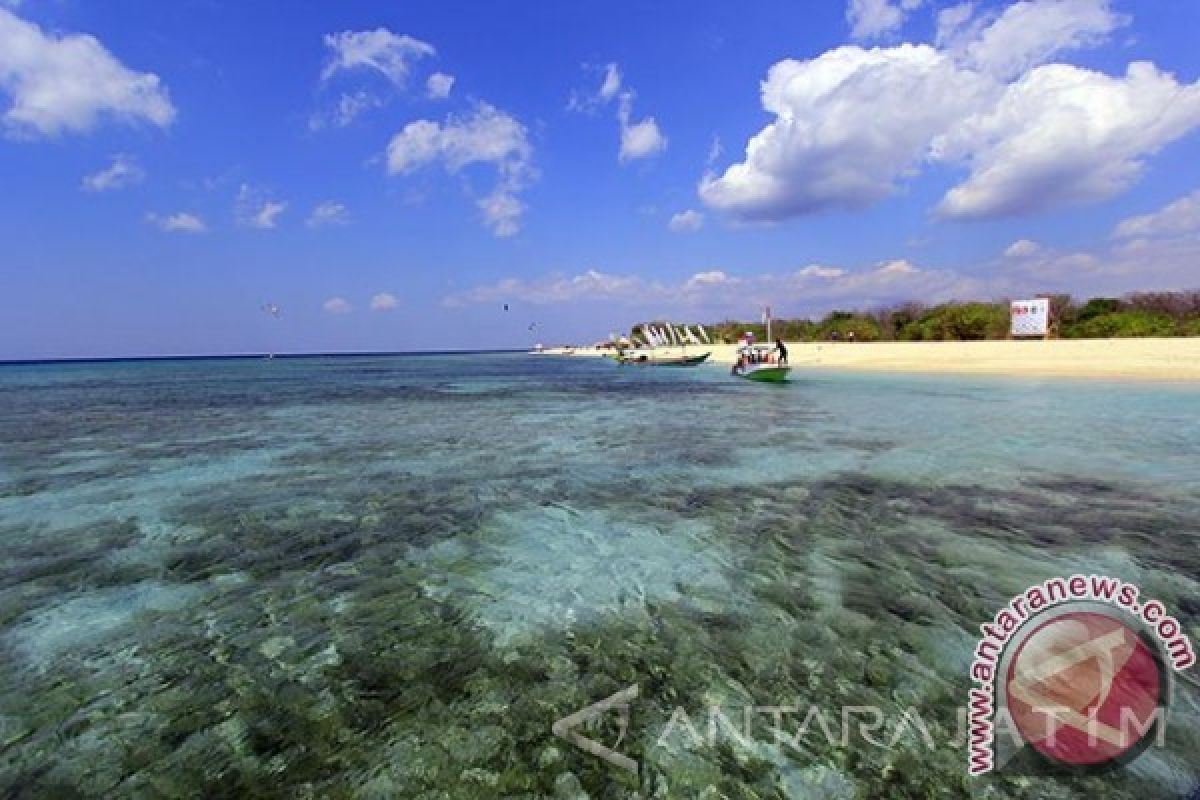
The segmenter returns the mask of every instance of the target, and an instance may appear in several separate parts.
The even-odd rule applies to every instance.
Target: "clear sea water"
[[[1132,581],[1164,601],[1200,641],[1200,388],[1172,385],[807,372],[785,387],[737,382],[718,366],[684,370],[620,367],[606,361],[507,354],[85,363],[0,366],[0,797],[575,798],[1182,797],[1200,782],[1200,692],[1178,682],[1165,746],[1102,778],[1004,774],[968,781],[957,717],[978,625],[1024,587],[1054,575],[1097,571]],[[908,736],[891,748],[811,734],[796,747],[781,744],[763,715],[753,729],[703,742],[666,728],[681,707],[703,736],[709,709],[792,704],[837,715],[844,705],[917,710],[933,741]],[[553,721],[632,684],[640,687],[623,732],[610,716],[585,732],[640,762],[635,776],[552,735]]]

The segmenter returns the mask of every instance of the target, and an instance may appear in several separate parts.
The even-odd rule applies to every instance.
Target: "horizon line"
[[[325,351],[274,353],[256,352],[227,353],[103,356],[76,356],[17,359],[0,359],[0,366],[25,366],[49,364],[166,361],[243,360],[256,360],[355,357],[387,357],[491,354],[526,353],[530,348],[489,348],[481,349],[414,350],[410,351]]]

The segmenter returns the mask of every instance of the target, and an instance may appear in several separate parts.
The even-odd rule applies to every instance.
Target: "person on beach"
[[[775,351],[778,355],[777,363],[782,366],[788,364],[788,351],[781,339],[777,337],[775,344]]]

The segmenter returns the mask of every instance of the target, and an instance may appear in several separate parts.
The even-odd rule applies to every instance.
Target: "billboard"
[[[1048,334],[1049,324],[1049,298],[1038,298],[1036,299],[1015,301],[1011,302],[1011,336],[1044,336]]]

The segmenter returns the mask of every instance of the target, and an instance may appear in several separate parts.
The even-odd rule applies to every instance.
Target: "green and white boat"
[[[773,348],[767,345],[744,345],[737,350],[738,360],[731,370],[731,374],[744,379],[761,382],[781,383],[787,381],[791,368],[785,365],[781,365],[774,359]]]

